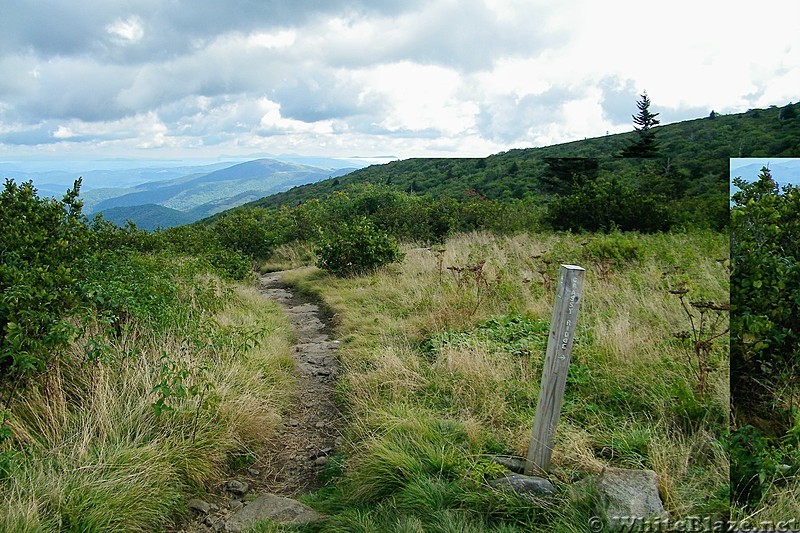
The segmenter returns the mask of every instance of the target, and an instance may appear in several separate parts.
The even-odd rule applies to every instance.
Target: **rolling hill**
[[[629,132],[539,148],[517,149],[482,158],[426,158],[402,160],[368,167],[343,176],[297,187],[248,204],[257,207],[291,206],[361,183],[385,184],[400,190],[432,195],[465,198],[472,194],[499,200],[542,195],[546,188],[547,181],[552,175],[555,162],[582,164],[589,160],[596,161],[598,170],[621,175],[635,175],[641,172],[641,160],[623,159],[618,156],[634,139],[635,133]],[[782,112],[793,104],[781,108],[755,109],[740,114],[717,115],[661,126],[654,128],[662,157],[647,162],[651,173],[663,174],[667,185],[675,195],[721,194],[723,198],[727,196],[730,157],[800,157],[800,118],[783,119]]]

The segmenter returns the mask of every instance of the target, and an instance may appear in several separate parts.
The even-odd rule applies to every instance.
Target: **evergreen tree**
[[[651,113],[649,109],[651,102],[645,90],[637,104],[640,113],[632,116],[634,124],[634,128],[638,136],[637,140],[631,145],[623,150],[622,157],[653,158],[658,156],[658,146],[652,128],[661,122],[656,118],[660,113]]]

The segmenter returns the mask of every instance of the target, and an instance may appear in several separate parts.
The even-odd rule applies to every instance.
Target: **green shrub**
[[[68,190],[62,201],[40,197],[30,181],[19,185],[8,179],[0,196],[0,232],[3,242],[0,252],[0,369],[7,376],[15,377],[43,370],[55,351],[65,345],[71,337],[72,326],[66,321],[67,315],[81,302],[75,289],[80,276],[79,263],[89,252],[89,228],[81,211],[82,204],[78,199],[80,180],[76,181],[73,189]]]
[[[322,236],[315,251],[318,256],[318,267],[338,275],[343,276],[366,272],[380,267],[390,263],[402,261],[404,256],[399,250],[397,241],[392,237],[376,228],[374,224],[364,217],[362,217],[351,222],[343,222],[333,231],[329,231]]]
[[[556,229],[564,230],[607,231],[619,230],[626,231],[656,232],[668,229],[671,225],[671,216],[664,197],[652,194],[634,186],[615,176],[601,176],[595,180],[576,185],[571,194],[558,197],[549,204],[545,219]]]

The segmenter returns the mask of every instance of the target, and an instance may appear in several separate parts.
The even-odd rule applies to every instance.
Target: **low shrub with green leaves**
[[[328,232],[321,237],[316,252],[318,256],[318,267],[338,275],[349,275],[357,273],[363,273],[391,263],[401,261],[403,257],[396,240],[384,232],[378,230],[372,222],[362,217],[350,222],[342,222],[340,226]]]
[[[781,189],[765,166],[756,182],[750,183],[735,177],[734,184],[740,189],[732,196],[731,227],[732,231],[731,344],[732,400],[737,427],[732,431],[731,448],[732,494],[741,514],[750,514],[754,508],[769,515],[781,493],[798,485],[800,434],[796,399],[798,391],[797,368],[800,363],[800,334],[797,327],[800,317],[800,190],[790,185]],[[800,502],[792,501],[787,512],[800,513]]]
[[[43,371],[49,359],[70,340],[74,331],[67,318],[81,302],[76,286],[81,276],[80,263],[90,252],[89,229],[81,212],[81,203],[78,198],[80,181],[59,201],[48,198],[39,198],[31,182],[19,185],[8,179],[0,196],[0,232],[3,242],[0,252],[0,367],[5,379],[19,379],[37,371]]]

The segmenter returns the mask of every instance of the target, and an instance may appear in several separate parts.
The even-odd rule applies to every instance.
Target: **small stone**
[[[296,427],[299,426],[299,422],[294,420],[293,420],[288,424],[292,427]]]
[[[315,427],[318,429],[322,429],[326,426],[325,422],[320,421],[315,424]]]
[[[249,485],[245,482],[237,481],[239,480],[235,480],[227,483],[226,489],[233,493],[238,495],[242,495],[246,493],[249,489]]]
[[[234,499],[229,502],[229,509],[233,511],[237,511],[243,507],[244,506],[243,502],[237,499]]]
[[[209,511],[212,513],[219,511],[219,506],[213,503],[210,503],[209,506]]]
[[[214,524],[216,519],[214,517],[210,516],[206,516],[206,517],[203,523],[208,526],[212,528]]]
[[[315,466],[323,466],[328,463],[329,459],[329,458],[325,456],[321,456],[321,457],[316,458],[314,462]]]
[[[524,474],[526,464],[526,460],[523,458],[511,456],[491,456],[490,459],[494,462],[503,466],[509,470],[518,474]]]
[[[494,488],[503,489],[509,489],[524,497],[532,499],[536,496],[549,495],[553,495],[555,490],[552,484],[549,480],[535,476],[528,476],[516,474],[512,474],[501,478],[489,481],[488,484]]]
[[[250,475],[257,476],[261,473],[260,472],[258,469],[252,468],[248,468],[247,471]]]
[[[194,499],[189,500],[188,505],[189,508],[205,514],[209,513],[211,508],[210,504],[200,499]]]
[[[223,531],[234,532],[238,532],[241,530],[239,529],[231,529],[227,527],[225,521],[221,520],[217,520],[212,527],[214,531],[219,532]]]

